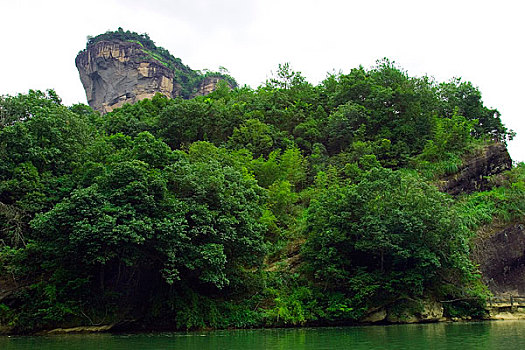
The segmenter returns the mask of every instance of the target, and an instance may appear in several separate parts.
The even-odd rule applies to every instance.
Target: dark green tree
[[[355,307],[363,312],[376,305],[392,302],[401,298],[414,298],[421,297],[441,284],[446,284],[447,275],[452,271],[459,271],[462,279],[467,280],[473,276],[473,267],[468,258],[469,250],[467,242],[470,232],[465,230],[451,209],[452,201],[434,187],[412,174],[376,168],[367,173],[363,180],[357,185],[332,185],[322,192],[317,200],[313,201],[308,211],[306,222],[307,241],[303,248],[303,254],[308,264],[306,268],[316,283],[325,289],[346,294],[352,301]]]

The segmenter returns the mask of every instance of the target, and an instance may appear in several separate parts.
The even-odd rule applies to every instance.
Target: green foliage
[[[291,183],[287,181],[276,181],[269,187],[268,192],[268,205],[270,209],[274,214],[278,223],[284,224],[292,222],[295,213],[293,211],[293,205],[298,201],[298,195],[292,191]]]
[[[329,138],[329,146],[332,152],[341,152],[351,145],[353,140],[360,137],[366,127],[369,113],[364,106],[350,102],[339,106],[335,112],[330,115],[327,126]]]
[[[472,229],[476,229],[482,225],[489,224],[496,218],[500,221],[505,222],[513,222],[522,220],[525,215],[525,163],[520,163],[510,171],[506,172],[499,180],[501,185],[488,191],[473,193],[463,198],[457,205],[464,221],[464,225]]]
[[[255,309],[257,305],[261,301],[261,297],[256,296],[242,300],[220,300],[201,295],[186,286],[183,286],[176,290],[172,290],[154,302],[155,308],[149,314],[152,318],[151,322],[161,323],[160,326],[173,327],[184,330],[211,328],[249,328],[263,325],[263,315],[260,311]]]
[[[245,176],[230,166],[222,166],[217,162],[179,162],[169,168],[168,188],[180,198],[189,210],[185,215],[188,226],[187,235],[189,239],[185,246],[189,251],[182,257],[187,263],[190,270],[202,271],[201,281],[212,282],[219,288],[228,283],[228,275],[238,266],[253,267],[259,265],[265,252],[265,248],[262,243],[263,235],[263,227],[258,220],[262,214],[261,206],[262,194],[254,180]],[[173,257],[182,258],[179,253],[175,252]]]
[[[172,67],[188,98],[203,78],[220,76],[227,81],[214,93],[189,100],[167,98],[159,95],[101,116],[82,104],[65,108],[54,91],[0,97],[0,291],[15,284],[20,288],[0,303],[0,323],[21,332],[73,325],[117,322],[128,319],[182,329],[322,324],[335,324],[358,320],[373,310],[431,296],[452,302],[445,305],[448,315],[481,315],[486,292],[470,261],[468,243],[476,229],[493,221],[518,222],[525,216],[524,164],[492,179],[493,190],[452,198],[439,192],[431,182],[458,171],[465,153],[485,146],[488,139],[505,140],[513,134],[502,125],[498,112],[484,107],[478,90],[460,81],[440,84],[427,77],[415,78],[385,58],[369,69],[359,67],[346,74],[329,75],[323,83],[315,87],[286,63],[264,85],[255,90],[245,87],[232,90],[225,72],[191,72],[147,36],[120,30],[89,39],[88,46],[100,40],[132,41],[143,48],[146,56]]]
[[[235,126],[239,124],[240,116],[239,105],[225,105],[224,99],[211,99],[210,97],[202,98],[203,97],[190,100],[177,100],[173,101],[160,112],[158,116],[158,135],[162,137],[168,145],[174,148],[179,148],[183,146],[187,146],[191,143],[200,140],[213,142],[217,144],[224,144],[233,131]]]
[[[449,118],[456,114],[463,115],[467,120],[472,121],[476,120],[478,121],[475,125],[473,134],[477,137],[489,137],[497,141],[505,142],[508,139],[512,139],[514,133],[503,125],[501,121],[501,116],[498,110],[485,107],[482,102],[481,93],[471,82],[463,82],[460,78],[456,78],[447,83],[443,83],[438,86],[438,93],[440,96],[440,114]]]
[[[189,163],[183,159],[168,166],[164,174],[159,172],[154,166],[164,166],[171,158],[158,158],[163,152],[155,152],[156,158],[142,152],[154,150],[155,141],[168,156],[166,145],[154,140],[150,134],[139,134],[131,154],[137,158],[144,157],[148,159],[149,164],[139,160],[122,160],[108,165],[103,174],[97,177],[89,187],[73,191],[71,195],[48,212],[35,218],[31,224],[39,238],[47,242],[49,254],[57,254],[57,260],[67,256],[73,259],[71,263],[94,266],[112,264],[122,264],[139,268],[159,264],[165,280],[171,284],[185,276],[220,288],[229,283],[228,275],[239,266],[255,266],[265,252],[261,245],[262,229],[257,222],[260,212],[256,204],[260,195],[255,184],[230,167],[223,167],[217,162],[201,162]]]
[[[234,148],[245,148],[255,155],[267,155],[273,147],[274,143],[272,135],[272,127],[256,119],[248,119],[238,128],[234,128],[230,141]]]
[[[84,147],[91,141],[94,135],[94,130],[90,127],[88,117],[76,115],[61,104],[59,99],[51,89],[47,94],[39,91],[30,91],[28,95],[20,95],[3,99],[1,109],[6,123],[0,130],[0,158],[2,162],[0,166],[0,179],[5,179],[10,176],[13,168],[18,164],[25,162],[30,162],[41,172],[50,172],[57,175],[71,171]]]
[[[352,299],[353,305],[366,308],[382,301],[394,300],[402,296],[419,297],[437,283],[445,283],[441,278],[447,269],[460,269],[465,279],[471,276],[473,267],[468,261],[468,246],[465,241],[470,235],[451,214],[451,201],[445,196],[413,174],[374,168],[356,185],[333,185],[324,190],[316,200],[312,202],[308,211],[306,228],[307,240],[303,248],[303,254],[308,264],[306,270],[320,286],[326,289],[347,293]]]
[[[276,149],[269,154],[266,160],[262,156],[252,161],[248,164],[249,170],[253,171],[256,178],[261,186],[267,188],[277,181],[287,181],[296,188],[302,188],[306,179],[306,170],[307,164],[299,149],[295,147],[286,149],[282,154],[280,149]]]
[[[273,291],[276,295],[274,299],[275,306],[267,312],[266,316],[267,320],[270,324],[295,325],[303,325],[308,321],[312,321],[316,319],[315,312],[317,305],[316,301],[312,297],[312,291],[306,287],[298,286],[290,291],[290,293],[284,293],[281,291]]]
[[[139,132],[147,131],[155,134],[158,132],[159,124],[158,114],[172,104],[172,101],[163,95],[157,94],[151,99],[146,99],[139,101],[133,105],[127,104],[120,108],[104,116],[104,129],[111,133],[121,133],[132,136],[136,136]]]
[[[428,140],[420,156],[421,159],[431,161],[441,161],[449,154],[462,154],[467,146],[473,142],[473,138],[471,135],[478,120],[469,121],[462,116],[455,113],[449,118],[445,118],[437,119],[435,125],[432,139]]]
[[[278,64],[278,69],[274,76],[266,82],[266,86],[270,88],[284,89],[288,89],[300,86],[304,84],[307,84],[305,79],[300,72],[296,72],[292,70],[289,63]]]
[[[438,100],[432,84],[428,79],[411,78],[393,63],[386,59],[378,62],[376,67],[368,71],[361,67],[354,69],[347,75],[331,76],[323,83],[329,96],[328,102],[335,111],[330,117],[331,134],[335,136],[333,140],[333,147],[340,150],[350,143],[355,138],[361,141],[369,140],[388,139],[392,144],[392,154],[388,157],[395,159],[397,163],[403,164],[409,156],[416,154],[423,148],[424,141],[430,134],[433,121],[436,113]],[[342,129],[347,131],[341,133]]]

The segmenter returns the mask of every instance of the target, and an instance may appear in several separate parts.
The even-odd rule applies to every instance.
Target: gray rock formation
[[[473,260],[478,264],[485,283],[494,294],[502,294],[525,295],[525,222],[520,223],[516,223],[501,227],[490,227],[488,232],[482,232],[474,242],[472,256]]]
[[[378,309],[371,312],[360,320],[361,323],[377,323],[381,322],[386,323],[411,323],[436,322],[442,319],[444,315],[444,309],[442,303],[434,300],[426,299],[428,300],[420,300],[400,301],[396,304]]]
[[[176,96],[177,92],[173,84],[174,73],[160,62],[145,55],[143,49],[139,44],[131,42],[115,42],[101,41],[78,54],[75,61],[83,85],[86,92],[88,103],[92,108],[103,113],[109,112],[125,103],[134,103],[145,98],[152,98],[157,92],[169,97]]]
[[[218,84],[221,79],[220,77],[216,77],[210,76],[212,77],[205,77],[197,87],[195,92],[193,96],[203,96],[207,95],[216,90]]]
[[[458,172],[443,179],[440,185],[441,190],[450,194],[455,195],[463,193],[470,193],[476,191],[482,191],[490,189],[491,185],[486,177],[498,174],[506,170],[510,170],[512,166],[512,161],[505,145],[500,143],[494,143],[482,149],[479,153],[475,154],[464,161]]]
[[[159,93],[171,98],[181,96],[182,88],[181,84],[176,82],[174,70],[170,69],[166,63],[157,59],[138,42],[113,40],[96,42],[78,54],[75,61],[87,97],[88,103],[92,108],[104,114],[110,112],[126,103],[133,103],[146,98],[150,98]],[[194,87],[189,87],[193,92],[190,97],[209,94],[215,90],[222,77],[204,76],[200,82]]]

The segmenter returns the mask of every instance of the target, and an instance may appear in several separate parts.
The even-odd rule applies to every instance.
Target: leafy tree
[[[189,254],[177,255],[179,259],[184,259],[189,270],[195,270],[201,273],[200,279],[220,287],[228,284],[236,269],[244,267],[253,267],[261,264],[265,251],[263,242],[264,226],[257,221],[262,216],[262,208],[263,194],[252,178],[242,174],[231,166],[222,166],[216,161],[197,161],[186,163],[182,161],[173,165],[170,169],[168,188],[180,198],[188,209],[186,216]]]
[[[390,302],[403,297],[420,297],[438,284],[447,283],[443,279],[450,270],[460,271],[467,280],[473,275],[473,268],[468,259],[468,246],[465,239],[470,235],[451,214],[451,200],[432,186],[411,174],[376,168],[369,172],[359,184],[346,186],[332,185],[322,192],[317,200],[313,201],[307,213],[307,241],[303,248],[303,253],[308,264],[307,269],[317,283],[327,289],[346,293],[363,312],[373,305]]]
[[[127,104],[111,112],[104,116],[104,127],[107,132],[111,134],[117,133],[121,133],[132,136],[136,136],[139,132],[147,131],[153,134],[157,134],[159,127],[159,114],[169,106],[173,105],[174,101],[170,100],[165,95],[157,94],[151,99],[146,99],[139,101],[133,105]]]
[[[169,151],[164,148],[167,159],[155,159],[145,153],[148,163],[138,160],[123,160],[111,162],[89,187],[76,190],[67,198],[48,212],[34,219],[32,225],[39,239],[46,242],[48,254],[54,255],[57,262],[80,266],[85,265],[114,272],[115,266],[126,266],[132,270],[144,271],[154,265],[158,271],[162,271],[166,282],[172,283],[180,279],[194,279],[220,288],[228,284],[231,275],[237,268],[255,266],[260,262],[264,249],[262,244],[263,228],[257,221],[261,213],[261,194],[253,180],[244,177],[235,169],[210,161],[190,163],[184,157],[171,164],[167,164],[163,174],[154,168],[170,160]],[[148,134],[140,134],[135,140],[135,145],[128,156],[140,158],[144,149],[149,151],[156,141]],[[149,147],[144,148],[144,142],[149,142]]]
[[[5,122],[0,129],[0,209],[0,240],[14,247],[18,247],[32,238],[28,223],[36,213],[49,209],[55,202],[67,194],[74,184],[71,176],[85,156],[85,148],[97,135],[92,123],[91,115],[84,114],[78,115],[62,105],[60,100],[54,91],[50,90],[46,93],[39,91],[31,91],[26,95],[20,95],[13,97],[3,97],[0,101],[0,109]]]
[[[298,72],[292,70],[289,63],[278,64],[278,69],[272,78],[266,82],[266,85],[272,87],[282,89],[288,89],[306,84],[305,78]]]
[[[178,148],[182,145],[201,140],[205,140],[205,135],[206,121],[212,119],[214,114],[213,105],[207,103],[200,99],[192,100],[179,100],[162,111],[159,117],[159,124],[161,129],[160,134],[172,148]]]
[[[230,143],[233,148],[246,148],[255,155],[268,155],[274,144],[274,140],[272,127],[256,119],[248,119],[239,128],[235,128],[231,137],[230,138]]]
[[[17,164],[24,162],[32,162],[39,172],[49,171],[57,175],[66,173],[71,170],[85,146],[91,141],[95,132],[89,124],[89,120],[78,116],[63,106],[54,92],[50,90],[47,94],[39,91],[32,91],[27,95],[20,95],[16,97],[10,97],[3,100],[2,110],[6,120],[12,121],[0,130],[0,156],[2,160],[2,166],[0,166],[0,179],[5,178],[10,174],[9,168],[13,168]]]
[[[335,152],[339,151],[350,143],[352,134],[357,134],[359,141],[376,141],[382,139],[389,139],[392,145],[387,163],[398,166],[404,165],[410,157],[420,152],[430,134],[434,119],[438,109],[438,102],[432,82],[425,78],[411,78],[393,62],[384,59],[377,62],[377,66],[367,72],[363,67],[352,70],[349,75],[330,76],[323,82],[328,98],[328,102],[331,108],[338,111],[331,115],[328,128],[328,137],[331,142]]]
[[[307,164],[299,149],[295,147],[290,147],[283,154],[279,148],[270,153],[266,160],[262,156],[252,161],[248,165],[249,169],[254,173],[255,177],[261,186],[267,188],[276,181],[287,181],[298,189],[300,189],[304,184],[306,177]]]
[[[504,142],[508,139],[512,139],[514,133],[506,128],[501,121],[501,115],[498,110],[488,108],[483,105],[481,91],[470,82],[463,82],[460,78],[456,78],[447,83],[440,84],[438,92],[441,99],[441,107],[440,114],[446,117],[451,118],[455,113],[464,116],[467,120],[472,121],[477,120],[478,122],[473,131],[473,135],[477,137],[488,136],[498,141]]]
[[[366,108],[360,105],[352,103],[348,103],[339,106],[337,110],[328,117],[327,128],[329,150],[333,153],[338,153],[344,150],[353,142],[354,138],[365,132],[369,113]]]

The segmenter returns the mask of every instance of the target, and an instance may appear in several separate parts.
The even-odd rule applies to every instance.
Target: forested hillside
[[[514,134],[503,125],[498,111],[484,106],[478,88],[458,78],[442,84],[428,77],[413,77],[386,58],[371,68],[356,67],[347,74],[330,75],[318,85],[312,85],[286,64],[280,66],[274,77],[255,90],[247,87],[232,89],[225,83],[209,95],[187,100],[155,96],[101,115],[84,105],[64,106],[54,91],[0,97],[0,324],[3,331],[18,333],[80,325],[116,324],[135,329],[182,329],[354,323],[385,307],[391,314],[418,313],[426,301],[443,302],[445,316],[483,317],[485,298],[490,294],[470,256],[470,243],[480,228],[495,222],[523,222],[525,207],[525,167],[521,164],[488,180],[483,192],[464,193],[454,196],[439,190],[442,181],[459,170],[467,159],[496,143],[505,143]]]

